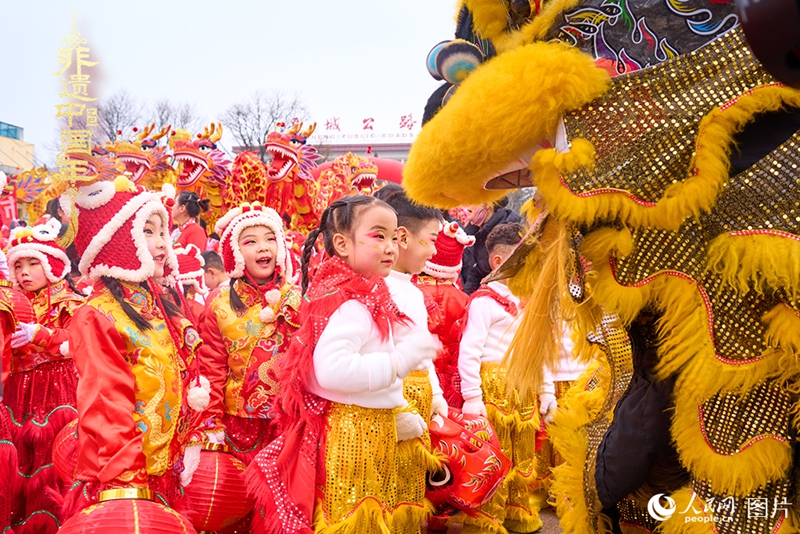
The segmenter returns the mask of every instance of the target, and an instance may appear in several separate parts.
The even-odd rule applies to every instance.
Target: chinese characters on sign
[[[73,25],[68,37],[62,40],[63,47],[59,47],[58,62],[60,69],[53,75],[60,76],[63,90],[59,96],[63,101],[56,105],[57,110],[56,119],[66,119],[67,128],[62,131],[61,140],[57,162],[59,169],[54,179],[66,181],[79,181],[86,170],[87,163],[83,160],[71,158],[68,154],[91,154],[93,132],[90,128],[96,126],[98,122],[97,107],[90,104],[98,100],[89,95],[90,75],[86,70],[96,66],[99,62],[90,60],[90,48],[86,46],[87,41],[76,28],[76,14],[73,10]]]
[[[340,127],[339,126],[339,117],[332,117],[326,121],[326,130],[334,130],[341,131]]]
[[[404,129],[412,130],[417,121],[413,120],[411,112],[410,114],[401,116],[399,128]]]
[[[319,144],[356,143],[404,143],[411,143],[416,137],[421,126],[419,121],[414,118],[412,113],[391,116],[364,115],[359,118],[351,117],[344,117],[340,115],[332,116],[324,120],[324,127],[317,130],[311,142]]]

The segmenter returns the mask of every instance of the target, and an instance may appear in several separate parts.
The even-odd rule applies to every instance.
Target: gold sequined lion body
[[[797,123],[775,120],[776,112],[800,108],[800,92],[778,83],[752,54],[730,4],[709,7],[705,36],[689,13],[700,9],[699,3],[674,3],[559,1],[533,5],[520,15],[517,2],[466,0],[459,21],[468,23],[475,42],[488,40],[496,54],[461,82],[424,126],[412,149],[404,171],[404,186],[416,200],[446,208],[496,200],[515,187],[535,186],[547,210],[540,226],[509,273],[512,291],[530,299],[514,342],[511,374],[533,388],[541,381],[543,365],[555,363],[552,333],[564,317],[590,342],[578,344],[582,355],[599,357],[582,387],[568,395],[549,431],[567,462],[556,470],[553,486],[564,531],[591,534],[609,532],[609,505],[599,500],[594,472],[601,442],[608,439],[616,401],[624,397],[643,352],[656,357],[648,378],[656,387],[670,383],[668,434],[677,452],[675,464],[687,477],[658,472],[655,465],[641,477],[647,481],[613,506],[624,532],[660,529],[667,533],[795,532],[793,439],[798,425],[793,419],[800,368],[796,359],[800,346],[800,196],[797,185],[800,139]],[[695,40],[671,38],[669,16],[680,19]],[[751,504],[767,502],[767,513],[753,513]],[[767,143],[758,128],[780,133]],[[624,48],[627,39],[647,49]]]

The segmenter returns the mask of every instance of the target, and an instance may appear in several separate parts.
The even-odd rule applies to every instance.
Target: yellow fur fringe
[[[548,435],[554,447],[564,459],[564,463],[556,467],[553,471],[550,489],[556,500],[557,511],[562,529],[566,532],[577,534],[603,534],[611,532],[610,526],[601,521],[594,530],[590,525],[589,512],[586,505],[583,482],[586,475],[584,471],[588,450],[588,436],[585,426],[596,418],[605,401],[610,379],[608,364],[603,360],[598,360],[592,363],[561,400],[552,424],[548,425]],[[588,381],[595,375],[599,378],[597,388],[590,391],[585,390]]]
[[[654,277],[650,282],[639,287],[626,287],[617,283],[612,274],[609,262],[609,253],[624,255],[630,251],[631,239],[628,230],[619,231],[605,228],[592,233],[585,238],[581,251],[593,264],[595,270],[592,288],[594,301],[603,303],[607,311],[618,315],[624,324],[629,324],[647,303],[652,303],[664,312],[659,325],[658,374],[662,378],[681,371],[676,388],[703,398],[722,392],[744,392],[766,379],[775,377],[787,382],[800,375],[800,367],[790,360],[782,359],[785,350],[794,351],[800,344],[800,336],[795,325],[800,325],[800,319],[789,309],[784,306],[765,315],[764,321],[769,325],[765,341],[773,347],[781,346],[782,350],[768,349],[757,361],[742,365],[730,365],[717,359],[708,327],[708,313],[695,281],[662,273]],[[736,239],[748,240],[749,236]]]
[[[541,529],[543,525],[538,509],[532,508],[530,516],[523,507],[511,506],[507,506],[506,511],[506,517],[504,524],[507,530],[517,533],[532,533]]]
[[[671,430],[673,438],[677,444],[681,463],[690,470],[695,477],[712,481],[716,489],[727,495],[745,496],[771,481],[782,478],[791,464],[792,458],[792,449],[789,443],[770,438],[761,439],[740,452],[729,456],[715,452],[706,441],[701,428],[698,411],[699,403],[695,398],[676,387],[675,392],[675,412]]]
[[[719,236],[710,244],[707,255],[707,264],[709,270],[720,275],[724,282],[742,294],[746,293],[752,288],[760,295],[778,288],[784,289],[792,299],[800,298],[800,242],[794,236],[787,235],[782,232],[776,232],[772,235],[766,234],[735,235],[723,234]]]
[[[448,102],[422,130],[412,147],[403,174],[403,182],[410,197],[422,203],[446,208],[483,203],[505,196],[505,191],[485,191],[484,183],[535,146],[539,142],[554,135],[562,113],[580,107],[605,92],[609,84],[609,73],[595,66],[591,57],[563,43],[534,43],[500,55],[490,60],[471,73]],[[492,132],[488,136],[477,132]]]
[[[429,450],[420,439],[413,439],[403,441],[398,444],[398,453],[396,454],[411,458],[416,462],[425,466],[427,471],[435,471],[440,469],[447,456],[437,449]]]
[[[697,399],[704,399],[718,393],[747,391],[769,377],[789,382],[798,375],[798,365],[780,350],[768,349],[757,362],[744,365],[729,365],[717,359],[708,328],[707,310],[695,282],[663,273],[641,287],[623,287],[614,280],[608,261],[608,251],[624,251],[630,246],[628,232],[604,229],[586,236],[582,250],[593,263],[596,270],[596,280],[593,288],[595,300],[605,304],[610,312],[616,313],[628,324],[648,302],[653,304],[664,313],[659,324],[658,373],[663,377],[681,371],[675,389],[677,401],[673,432],[683,463],[695,473],[714,481],[725,491],[740,495],[780,476],[789,465],[790,449],[787,444],[773,440],[763,440],[734,456],[727,457],[714,453],[705,442],[697,422]],[[800,318],[785,306],[771,310],[765,317],[773,344],[797,341]]]
[[[364,531],[364,525],[374,525],[374,534],[393,534],[390,527],[391,521],[391,514],[385,514],[380,505],[375,499],[368,498],[364,500],[352,514],[347,519],[329,526],[325,519],[322,504],[318,502],[315,507],[314,530],[315,534],[356,534]]]
[[[473,14],[474,28],[481,37],[491,39],[498,53],[502,53],[544,38],[556,18],[560,13],[577,5],[580,0],[550,0],[534,18],[518,30],[507,32],[507,10],[506,3],[501,0],[467,0],[467,4]]]
[[[653,207],[643,206],[635,202],[624,192],[578,197],[561,184],[559,172],[570,172],[570,166],[577,161],[587,165],[587,158],[593,155],[593,148],[588,141],[581,139],[572,140],[571,159],[551,149],[540,151],[534,157],[531,167],[538,190],[553,213],[564,220],[590,224],[598,220],[614,219],[634,228],[642,226],[677,231],[685,219],[710,210],[723,186],[728,182],[729,156],[733,136],[758,114],[779,109],[785,106],[800,107],[800,91],[777,85],[760,86],[741,96],[727,108],[715,108],[701,120],[696,140],[695,157],[686,179],[668,187]]]
[[[509,534],[505,527],[494,518],[477,508],[470,516],[469,523],[463,525],[460,532],[463,534]],[[451,523],[458,523],[459,517],[458,515]]]
[[[508,22],[507,7],[504,0],[466,0],[465,4],[473,15],[473,29],[479,34],[481,38],[493,40],[504,33]]]
[[[768,346],[775,348],[779,347],[793,360],[800,354],[800,315],[786,304],[782,303],[775,306],[762,317],[762,321],[767,325],[765,340]],[[785,374],[790,371],[793,375],[800,372],[797,361],[790,361],[790,366],[781,366]]]
[[[391,516],[391,528],[393,534],[417,534],[420,530],[420,525],[429,519],[435,511],[435,508],[428,499],[424,499],[423,504],[413,503],[400,503],[394,510]]]

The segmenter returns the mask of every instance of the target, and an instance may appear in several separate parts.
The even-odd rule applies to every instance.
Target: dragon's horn
[[[160,131],[156,134],[151,136],[151,139],[156,141],[162,138],[168,133],[170,132],[172,125],[170,124],[160,129]]]
[[[145,126],[141,133],[137,136],[137,139],[141,141],[149,137],[149,136],[153,131],[155,128],[155,123],[152,123],[151,125]]]
[[[208,139],[211,134],[213,131],[214,127],[214,123],[211,123],[211,128],[208,127],[210,126],[204,126],[204,128],[203,133],[198,135],[198,138],[203,139]]]
[[[299,133],[302,128],[303,124],[302,122],[295,122],[292,126],[288,131],[287,133],[291,135],[291,134],[295,134]]]
[[[220,140],[223,134],[223,127],[221,123],[216,123],[216,132],[215,129],[215,125],[212,121],[211,126],[211,132],[208,138],[211,141],[215,143]]]
[[[310,124],[308,128],[303,132],[302,131],[302,136],[306,138],[310,137],[312,135],[316,128],[317,122]],[[301,125],[302,127],[302,123],[300,123]]]

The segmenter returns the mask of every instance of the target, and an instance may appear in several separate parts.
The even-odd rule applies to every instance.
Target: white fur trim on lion
[[[424,272],[436,278],[445,279],[457,279],[462,267],[462,262],[460,262],[455,266],[443,266],[432,263],[428,260],[425,267]]]
[[[35,238],[40,241],[55,241],[58,237],[62,224],[57,218],[52,218],[42,225],[36,225],[31,228],[32,233]]]
[[[274,311],[269,307],[265,307],[260,311],[259,316],[260,320],[264,323],[271,323],[276,320],[276,316]]]
[[[59,348],[59,352],[62,356],[67,357],[71,356],[70,355],[69,346],[69,341],[65,341],[60,344]]]
[[[79,208],[90,209],[95,209],[106,204],[114,197],[116,190],[114,182],[108,181],[99,181],[87,186],[83,186],[78,189],[79,193],[75,203]]]
[[[210,401],[210,394],[201,386],[194,386],[189,389],[187,396],[187,401],[191,409],[199,412],[205,409],[208,405]]]

